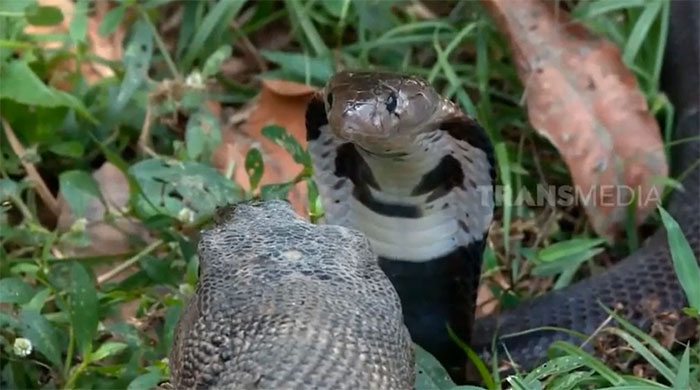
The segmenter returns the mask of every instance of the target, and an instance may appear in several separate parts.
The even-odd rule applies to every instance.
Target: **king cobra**
[[[474,321],[475,299],[480,277],[481,259],[493,213],[494,158],[491,144],[482,127],[423,80],[415,76],[366,71],[338,73],[329,80],[323,91],[310,102],[306,114],[308,149],[313,161],[314,176],[325,213],[322,222],[354,228],[366,234],[378,256],[379,264],[398,292],[406,325],[413,341],[425,348],[443,363],[456,381],[463,382],[467,356],[450,337],[446,325],[460,338],[486,358],[494,336],[516,364],[526,368],[531,367],[544,357],[547,347],[555,340],[579,341],[568,333],[545,329],[522,334],[528,329],[560,327],[591,335],[609,316],[601,306],[623,305],[624,315],[635,325],[648,329],[659,311],[676,311],[688,304],[674,272],[664,229],[660,229],[639,249],[610,268],[564,288],[525,302],[512,310]],[[687,59],[670,58],[666,63],[680,62],[670,74],[676,78],[667,91],[679,114],[675,139],[692,138],[675,146],[671,153],[675,175],[684,174],[682,191],[675,191],[668,208],[685,233],[696,256],[700,245],[698,198],[698,66],[697,39],[693,42],[691,33],[672,31],[671,52],[682,53]],[[676,13],[676,19],[692,18],[676,26],[697,26],[697,19]],[[643,302],[654,302],[652,313]]]

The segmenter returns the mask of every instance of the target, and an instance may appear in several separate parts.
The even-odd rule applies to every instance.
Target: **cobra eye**
[[[333,97],[332,93],[328,93],[326,96],[326,100],[329,107],[332,107],[333,101]]]
[[[386,103],[386,108],[389,113],[394,113],[395,110],[397,106],[397,98],[394,92],[391,92],[388,97]]]

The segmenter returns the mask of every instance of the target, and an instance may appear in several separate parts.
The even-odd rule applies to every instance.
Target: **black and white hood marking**
[[[425,262],[445,255],[484,239],[493,214],[493,183],[495,171],[492,148],[483,129],[469,117],[461,116],[442,122],[435,130],[418,134],[401,148],[379,155],[338,138],[330,130],[323,101],[317,97],[309,105],[306,116],[308,149],[314,162],[314,178],[318,185],[325,213],[324,222],[355,228],[362,231],[369,237],[374,249],[380,257],[411,262]]]

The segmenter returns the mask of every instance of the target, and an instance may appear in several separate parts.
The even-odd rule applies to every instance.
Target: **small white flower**
[[[32,351],[33,347],[31,341],[25,338],[19,338],[15,339],[13,347],[14,352],[17,356],[24,357],[28,356]]]
[[[70,230],[72,232],[76,233],[80,233],[85,232],[86,227],[88,222],[86,218],[79,218],[71,225]]]
[[[187,76],[185,82],[188,87],[196,89],[204,89],[205,86],[204,83],[202,76],[200,72],[195,70]]]
[[[195,218],[195,214],[194,211],[186,207],[184,207],[179,211],[178,216],[178,220],[184,223],[189,223],[193,222]]]

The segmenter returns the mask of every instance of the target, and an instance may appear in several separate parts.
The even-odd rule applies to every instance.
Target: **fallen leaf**
[[[122,45],[125,35],[125,30],[123,25],[118,26],[109,36],[103,37],[98,32],[98,28],[105,15],[110,9],[110,2],[105,0],[98,0],[92,3],[93,12],[88,18],[86,37],[88,45],[87,51],[103,59],[113,61],[120,61],[123,55]],[[74,2],[70,0],[38,0],[38,6],[51,6],[60,9],[63,16],[62,23],[52,26],[39,26],[27,25],[23,31],[28,34],[68,34],[70,24],[76,11]],[[75,71],[75,59],[66,59],[57,62],[53,65],[50,83],[54,87],[65,90],[73,89],[70,75]],[[91,85],[105,77],[112,77],[115,73],[109,66],[84,59],[81,63],[80,70],[87,83]],[[59,41],[48,41],[40,44],[44,49],[56,49],[62,47],[64,43]]]
[[[669,174],[658,124],[649,112],[645,98],[639,89],[634,75],[622,62],[619,49],[611,42],[592,35],[581,25],[571,20],[563,10],[556,8],[558,3],[538,0],[520,0],[515,7],[510,0],[481,0],[487,8],[509,40],[518,74],[525,87],[525,94],[530,122],[540,134],[548,138],[561,154],[570,171],[579,196],[584,206],[591,224],[597,233],[611,240],[617,236],[626,219],[627,207],[631,202],[633,192],[638,191],[636,215],[636,223],[641,223],[656,207],[662,193],[661,178]]]
[[[115,215],[113,220],[108,222],[104,219],[106,210],[105,205],[98,199],[92,197],[86,206],[85,215],[87,222],[85,229],[90,241],[90,245],[82,248],[70,247],[62,247],[62,251],[82,256],[120,254],[128,252],[133,249],[133,245],[142,246],[133,237],[137,237],[144,242],[152,242],[147,229],[141,223],[134,219],[119,215],[118,210],[127,209],[130,196],[128,182],[123,173],[115,166],[110,163],[105,163],[91,175],[98,184],[101,194],[105,199],[110,210]],[[64,198],[59,194],[58,200],[61,210],[58,220],[58,229],[64,231],[69,229],[76,220]]]
[[[290,154],[285,151],[282,147],[264,138],[261,133],[262,128],[268,125],[278,125],[284,127],[288,133],[295,137],[302,146],[306,146],[305,112],[307,103],[315,92],[315,88],[302,84],[280,80],[263,80],[260,95],[245,127],[246,133],[260,145],[265,168],[261,184],[279,183],[291,180],[303,170],[303,165],[296,163]],[[306,189],[304,183],[299,183],[290,190],[289,199],[296,211],[302,215],[307,215],[307,198]]]

